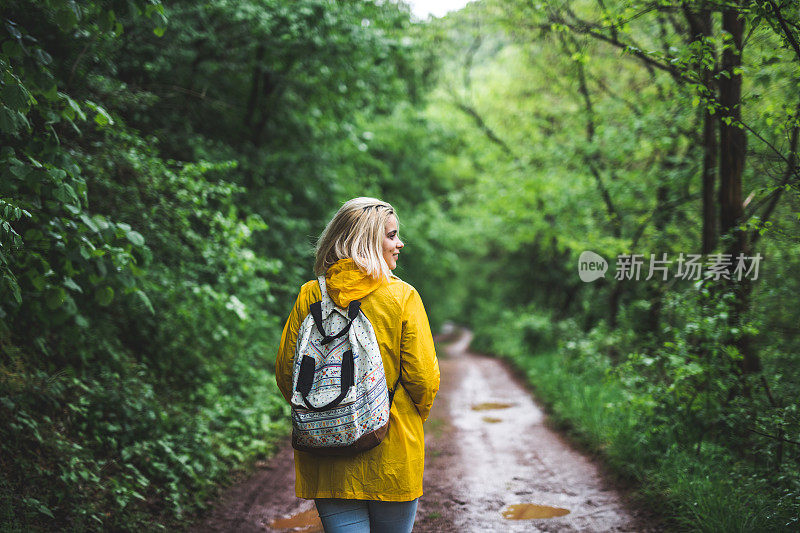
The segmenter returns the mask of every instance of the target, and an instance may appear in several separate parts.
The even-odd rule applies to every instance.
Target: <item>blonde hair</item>
[[[396,217],[394,209],[391,205],[378,199],[369,197],[358,197],[345,202],[326,226],[316,243],[316,253],[314,269],[317,276],[324,275],[331,266],[340,259],[351,258],[361,270],[376,279],[383,277],[389,278],[391,272],[383,256],[383,241],[386,223],[392,215]]]

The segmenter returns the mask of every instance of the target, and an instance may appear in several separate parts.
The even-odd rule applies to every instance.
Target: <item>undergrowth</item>
[[[49,375],[42,372],[12,374],[5,367],[0,378],[1,415],[6,422],[0,430],[0,464],[0,531],[166,530],[178,527],[203,507],[234,471],[249,468],[255,460],[272,454],[276,441],[287,431],[285,406],[269,369],[237,362],[236,368],[220,369],[215,378],[182,397],[159,394],[149,382],[146,368],[132,364],[127,372],[77,376],[71,372]]]
[[[720,410],[719,425],[704,433],[700,440],[686,440],[696,434],[690,426],[693,414],[688,414],[676,404],[660,393],[661,384],[633,379],[638,368],[632,362],[641,359],[642,353],[630,353],[625,362],[615,363],[603,353],[608,344],[625,345],[622,334],[599,327],[584,335],[572,322],[553,322],[546,316],[531,316],[535,311],[508,312],[500,322],[476,327],[474,348],[508,359],[526,377],[540,400],[545,403],[554,421],[590,449],[599,453],[614,471],[635,483],[642,501],[664,518],[670,530],[714,532],[756,532],[797,531],[799,476],[792,456],[776,469],[771,444],[751,439],[746,443],[735,440],[739,428],[731,417],[744,416],[733,405]]]

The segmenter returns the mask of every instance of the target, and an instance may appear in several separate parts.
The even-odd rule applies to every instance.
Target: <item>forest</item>
[[[205,511],[232,476],[271,456],[290,431],[289,407],[278,391],[272,371],[281,330],[302,283],[311,279],[315,239],[341,203],[356,196],[377,196],[395,205],[406,247],[396,273],[420,290],[435,333],[447,321],[473,330],[473,348],[508,360],[571,438],[592,450],[676,531],[796,531],[800,524],[800,187],[800,4],[791,0],[481,0],[440,18],[417,19],[405,2],[390,0],[4,0],[0,13],[0,531],[152,531],[184,528]]]

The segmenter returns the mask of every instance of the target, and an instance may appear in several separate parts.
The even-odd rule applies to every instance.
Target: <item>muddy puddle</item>
[[[323,533],[323,528],[319,516],[315,507],[288,517],[277,519],[270,523],[270,527],[279,531],[303,533]]]
[[[515,405],[511,403],[487,402],[472,405],[472,410],[478,411],[493,410],[506,409]]]
[[[503,517],[509,520],[543,519],[563,516],[569,514],[570,510],[562,508],[540,505],[529,503],[522,503],[508,506],[502,512]]]
[[[482,421],[489,423],[499,423],[503,421],[501,418],[498,418],[486,416],[487,417],[482,417]]]

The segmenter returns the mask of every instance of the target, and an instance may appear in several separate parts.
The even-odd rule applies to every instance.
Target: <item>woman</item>
[[[374,198],[360,197],[346,202],[327,225],[317,242],[315,268],[317,276],[325,275],[328,294],[337,306],[345,308],[354,300],[361,301],[361,309],[372,325],[379,343],[387,384],[393,384],[400,380],[391,408],[388,434],[377,447],[350,457],[321,456],[295,450],[296,496],[314,500],[326,532],[411,532],[414,522],[418,498],[422,495],[422,479],[424,463],[424,437],[422,423],[427,419],[439,386],[440,375],[429,324],[420,296],[415,289],[392,274],[404,243],[399,239],[397,218],[391,205]],[[276,362],[276,380],[283,395],[289,402],[292,395],[292,375],[294,351],[299,327],[309,311],[310,304],[321,299],[319,283],[315,279],[303,285],[283,331]]]

